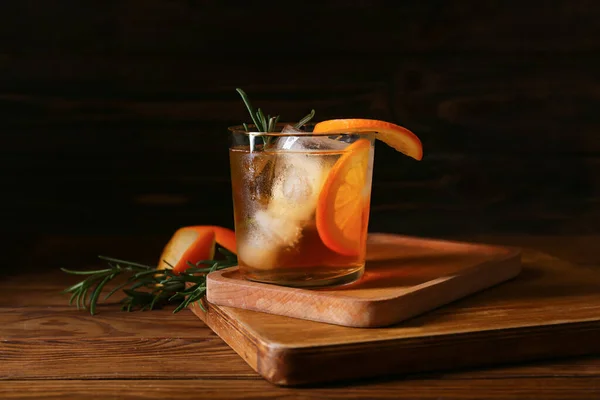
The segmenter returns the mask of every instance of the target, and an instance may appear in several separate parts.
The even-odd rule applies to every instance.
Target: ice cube
[[[349,144],[324,137],[312,137],[290,125],[283,127],[282,133],[298,135],[296,136],[281,137],[274,146],[277,155],[276,168],[269,207],[269,211],[275,215],[283,215],[293,223],[304,222],[310,219],[315,211],[319,193],[331,166],[331,160],[327,157],[312,153],[310,150],[339,150],[344,148]]]
[[[299,146],[301,142],[296,146],[295,145],[299,138],[299,136],[288,136],[284,137],[280,137],[275,146],[275,149],[280,150],[290,150],[294,148]],[[291,134],[306,135],[306,133],[295,128],[290,125],[285,125],[281,132],[283,134]]]
[[[262,234],[267,237],[269,243],[275,244],[279,247],[290,247],[296,244],[301,235],[301,229],[298,224],[290,223],[289,219],[284,216],[276,214],[272,212],[260,210],[254,214],[256,227]]]
[[[283,153],[278,156],[269,206],[269,210],[272,214],[284,216],[291,221],[303,222],[309,219],[315,211],[319,193],[329,170],[329,166],[324,164],[320,157],[307,154],[293,153],[288,154]]]
[[[239,237],[237,241],[238,258],[246,265],[252,268],[259,269],[271,269],[276,267],[276,262],[279,250],[279,246],[274,243],[269,242],[268,236],[264,233],[262,229],[258,227],[249,228],[249,232]]]
[[[288,125],[285,125],[281,132],[281,133],[288,134],[296,133],[297,134],[306,134],[306,132],[296,128],[291,125],[287,124]]]
[[[296,134],[299,136],[288,136],[279,138],[279,139],[275,145],[275,150],[300,150],[305,151],[318,150],[344,150],[349,144],[340,140],[336,140],[326,136],[310,136],[310,133],[301,131],[289,125],[287,125],[282,129],[281,133],[286,134]]]
[[[297,222],[281,215],[276,215],[269,209],[267,210],[260,210],[254,213],[254,220],[249,229],[248,233],[238,240],[238,253],[241,260],[247,265],[253,268],[260,269],[271,269],[275,267],[278,255],[282,248],[293,247],[301,237],[302,229],[301,225]]]

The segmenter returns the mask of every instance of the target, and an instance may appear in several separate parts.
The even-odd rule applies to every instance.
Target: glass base
[[[245,279],[256,282],[272,284],[283,286],[303,288],[314,288],[336,286],[352,283],[360,279],[364,273],[364,265],[347,268],[341,268],[337,269],[325,268],[311,268],[309,271],[305,269],[303,270],[294,269],[286,270],[258,270],[254,269],[250,270],[239,268]]]

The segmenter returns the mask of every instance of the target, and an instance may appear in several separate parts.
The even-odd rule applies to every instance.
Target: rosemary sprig
[[[177,274],[168,269],[159,270],[155,267],[103,256],[98,257],[108,263],[109,268],[89,271],[78,271],[61,268],[63,272],[87,277],[62,292],[72,294],[68,305],[75,303],[78,309],[89,309],[91,315],[95,315],[97,305],[102,291],[109,282],[118,276],[129,275],[126,281],[112,289],[104,297],[105,301],[118,291],[122,289],[126,296],[121,302],[122,310],[131,311],[136,309],[149,310],[169,304],[178,304],[173,312],[177,313],[196,301],[204,311],[202,300],[206,293],[206,275],[211,272],[222,269],[231,267],[237,264],[237,256],[226,249],[217,245],[218,252],[224,256],[225,260],[201,260],[193,264],[188,261],[189,268],[184,272]]]
[[[273,132],[281,116],[278,115],[271,117],[270,114],[265,117],[263,111],[259,108],[255,111],[246,93],[241,88],[236,88],[236,90],[240,95],[245,105],[256,128],[260,132]],[[299,129],[310,121],[315,116],[315,111],[313,108],[310,113],[301,119],[294,127]],[[265,136],[263,139],[265,145],[269,144],[271,137]],[[247,124],[243,123],[244,130],[249,133],[249,128]]]
[[[315,110],[313,108],[310,113],[301,119],[294,127],[297,129],[299,129],[307,123],[313,118],[315,114]]]
[[[269,115],[267,119],[264,114],[260,108],[256,111],[254,110],[246,93],[242,89],[238,88],[236,90],[240,95],[245,105],[256,128],[260,132],[273,132],[277,123],[279,119],[279,115],[272,117]],[[243,125],[245,130],[249,132],[248,126],[245,122]]]

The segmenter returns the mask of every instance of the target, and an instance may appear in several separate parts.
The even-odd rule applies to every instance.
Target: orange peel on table
[[[172,269],[174,273],[179,273],[183,272],[190,267],[190,263],[194,265],[199,261],[206,260],[212,260],[215,255],[215,244],[218,244],[231,252],[236,253],[236,243],[235,232],[230,229],[218,226],[204,225],[198,226],[189,226],[178,229],[166,245],[161,255],[157,269]]]
[[[401,126],[389,122],[371,119],[333,119],[320,122],[314,125],[313,133],[360,133],[375,132],[375,138],[382,141],[397,151],[417,160],[421,160],[423,156],[423,151],[422,144],[419,138],[409,130]]]

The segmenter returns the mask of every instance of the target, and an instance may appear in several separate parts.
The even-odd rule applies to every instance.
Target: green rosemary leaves
[[[155,267],[108,257],[98,256],[108,263],[109,268],[87,271],[77,271],[61,268],[62,271],[69,274],[85,276],[83,280],[62,291],[71,294],[69,304],[75,304],[78,309],[89,309],[91,315],[95,315],[98,302],[101,296],[103,289],[117,277],[128,276],[126,280],[115,286],[102,298],[106,300],[121,289],[126,296],[121,302],[122,309],[126,311],[138,310],[150,310],[169,304],[178,304],[173,312],[176,313],[196,302],[203,308],[201,300],[206,295],[206,275],[211,272],[237,265],[237,256],[226,249],[217,245],[217,251],[224,256],[225,260],[202,260],[194,264],[188,263],[190,267],[183,272],[177,274],[168,269],[159,270]]]

